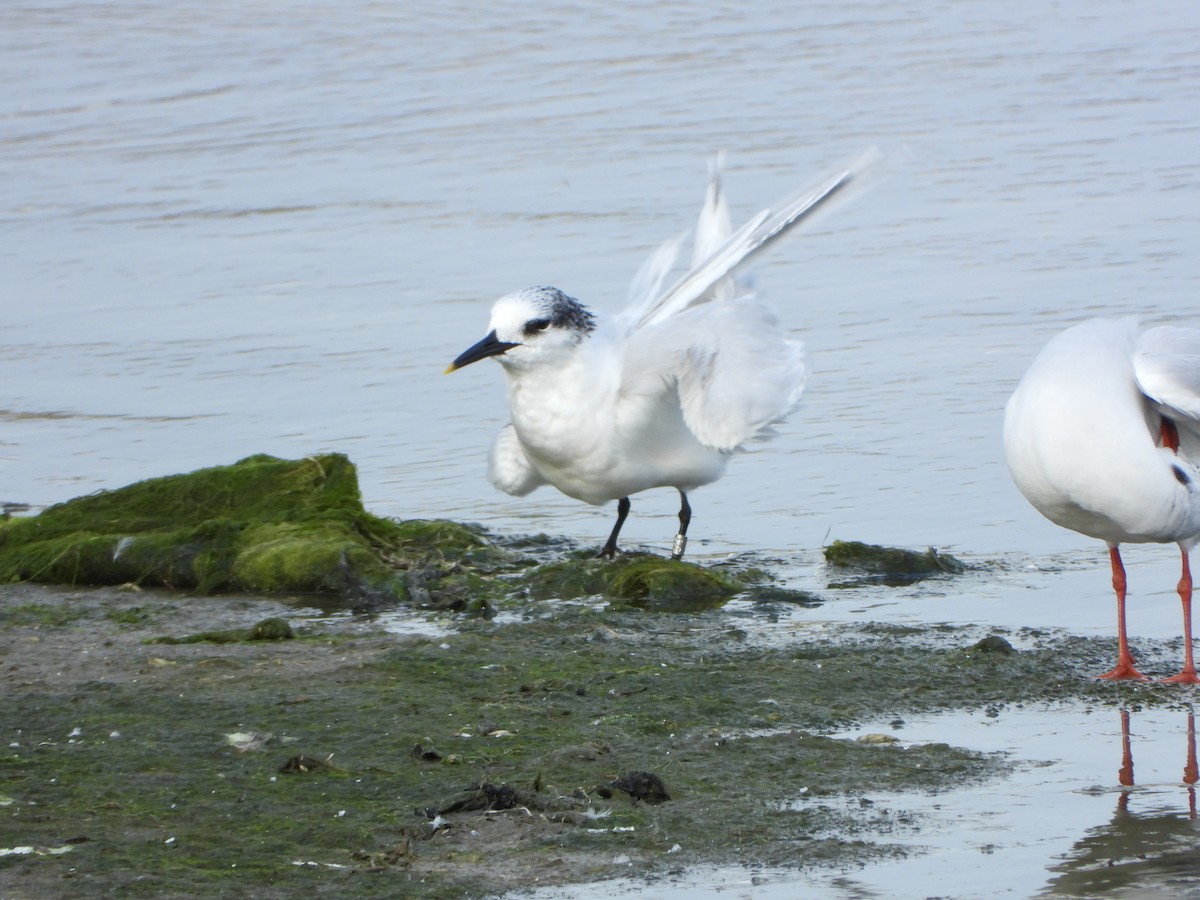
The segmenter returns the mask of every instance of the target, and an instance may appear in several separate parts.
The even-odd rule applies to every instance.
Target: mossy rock
[[[501,552],[486,535],[482,527],[441,519],[427,520],[406,520],[395,523],[394,540],[408,552],[426,556],[435,556],[448,560],[464,560],[476,566],[491,570],[507,567],[511,560],[508,555]]]
[[[363,512],[355,467],[345,455],[331,454],[289,461],[266,455],[251,456],[232,465],[207,468],[188,473],[145,480],[117,490],[103,491],[51,507],[35,517],[14,520],[1,535],[32,530],[45,539],[81,531],[128,534],[178,528],[225,520],[262,523],[310,520],[314,518],[354,516]]]
[[[491,544],[479,529],[436,520],[398,522],[373,516],[363,509],[355,467],[343,454],[329,454],[294,461],[259,454],[229,465],[143,481],[121,489],[100,492],[48,508],[38,516],[0,521],[0,581],[109,585],[129,583],[211,593],[240,590],[332,593],[355,597],[370,591],[374,604],[407,600],[406,579],[396,573],[465,558],[498,564],[506,555]]]
[[[642,555],[630,555],[613,560],[595,559],[569,559],[540,566],[527,574],[525,583],[534,599],[574,599],[591,596],[601,596],[653,611],[672,612],[694,611],[718,607],[740,591],[743,585],[723,575],[690,563]]]
[[[827,564],[836,569],[851,570],[865,576],[864,580],[896,585],[907,584],[936,575],[959,574],[966,570],[966,566],[952,555],[938,553],[933,547],[922,553],[900,548],[887,547],[854,541],[838,541],[832,543],[823,550]]]

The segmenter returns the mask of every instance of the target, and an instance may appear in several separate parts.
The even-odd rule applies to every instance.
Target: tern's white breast
[[[597,504],[655,487],[670,486],[688,490],[717,479],[724,469],[725,456],[702,445],[684,424],[675,387],[668,378],[643,380],[637,390],[622,390],[620,349],[604,339],[584,342],[578,351],[559,365],[508,372],[510,416],[515,431],[530,462],[545,480],[570,496]]]

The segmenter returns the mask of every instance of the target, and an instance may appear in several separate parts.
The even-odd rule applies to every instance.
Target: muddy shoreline
[[[855,867],[909,851],[887,841],[894,829],[921,829],[919,814],[872,807],[872,791],[928,792],[1004,778],[1009,760],[940,743],[908,744],[892,733],[852,742],[828,736],[855,723],[941,711],[1067,700],[1101,704],[1171,702],[1170,695],[1096,684],[1081,675],[1107,652],[1107,644],[1063,635],[1013,634],[980,646],[977,630],[955,627],[821,626],[782,642],[758,641],[722,610],[661,615],[604,604],[517,600],[496,619],[462,617],[443,637],[385,633],[371,616],[322,615],[297,597],[200,596],[127,588],[65,588],[20,584],[0,587],[4,758],[0,839],[3,897],[59,897],[64,891],[145,896],[203,895],[310,896],[337,890],[361,896],[486,896],[543,885],[591,883],[615,877],[676,878],[695,865],[743,864],[795,868]],[[273,641],[150,643],[155,639],[248,627],[271,616],[291,620],[295,637]],[[659,779],[669,800],[637,795],[623,779],[644,773]]]

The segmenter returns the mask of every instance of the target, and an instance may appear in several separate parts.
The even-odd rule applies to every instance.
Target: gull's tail
[[[713,168],[709,191],[697,232],[696,256],[691,269],[674,284],[648,303],[632,327],[637,328],[659,322],[697,303],[712,299],[712,290],[748,260],[794,227],[828,206],[835,196],[845,194],[852,183],[858,181],[883,158],[880,152],[873,148],[835,172],[822,178],[816,185],[803,191],[781,204],[777,210],[768,209],[761,211],[721,243],[714,247],[722,225],[728,229],[728,215],[719,186],[719,161]],[[674,249],[664,245],[658,254],[653,279],[640,276],[644,287],[653,282],[660,286],[666,274],[663,264],[667,253],[674,259]]]

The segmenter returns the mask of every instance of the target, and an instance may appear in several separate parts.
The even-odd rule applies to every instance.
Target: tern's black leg
[[[617,519],[612,531],[606,543],[599,553],[597,558],[614,558],[618,550],[616,543],[620,531],[629,513],[631,506],[629,497],[623,497],[618,500],[617,513]]]
[[[680,524],[679,531],[674,540],[672,556],[672,560],[681,560],[686,546],[687,540],[686,535],[691,517],[691,509],[685,493],[680,489],[681,507],[678,516]]]

